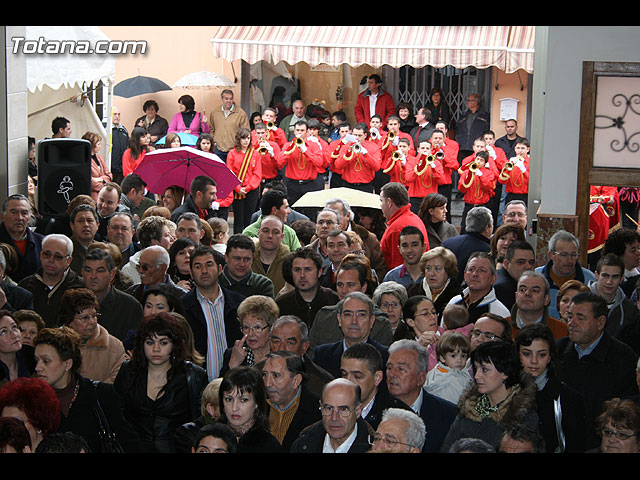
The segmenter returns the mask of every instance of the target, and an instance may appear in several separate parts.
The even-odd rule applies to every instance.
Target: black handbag
[[[93,381],[96,393],[96,405],[94,409],[94,412],[98,421],[99,430],[98,431],[98,435],[101,453],[125,453],[124,449],[117,439],[115,434],[111,429],[100,403],[98,393],[98,386],[100,382]]]

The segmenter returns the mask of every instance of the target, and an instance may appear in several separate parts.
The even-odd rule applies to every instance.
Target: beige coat
[[[107,330],[102,326],[98,325],[97,335],[81,346],[81,353],[82,359],[81,363],[80,374],[85,377],[94,380],[106,383],[113,383],[125,358],[125,352],[123,344],[120,340],[109,334]]]

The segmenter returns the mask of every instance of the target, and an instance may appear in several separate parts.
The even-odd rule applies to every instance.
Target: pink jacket
[[[198,136],[202,133],[210,133],[210,127],[208,123],[205,124],[201,122],[202,114],[197,112],[191,124],[188,128],[184,123],[182,116],[182,113],[178,112],[173,117],[169,125],[168,132],[184,132],[189,129],[191,134]]]

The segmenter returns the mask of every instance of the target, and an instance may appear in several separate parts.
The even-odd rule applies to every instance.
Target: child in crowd
[[[444,173],[442,163],[436,160],[431,151],[431,144],[427,141],[422,141],[418,146],[416,155],[412,160],[405,165],[405,177],[411,204],[411,210],[417,215],[424,197],[432,193],[438,193],[438,186],[445,181]]]
[[[485,206],[494,194],[494,190],[496,178],[493,171],[487,165],[489,154],[485,151],[480,151],[476,153],[473,161],[468,163],[459,169],[460,178],[458,184],[459,191],[464,194],[464,206],[462,214],[461,229],[461,234],[465,233],[466,219],[467,212],[477,206]]]
[[[467,359],[470,352],[470,339],[460,332],[452,331],[446,331],[441,335],[436,344],[436,353],[438,357],[438,365],[428,372],[425,383],[425,387],[428,392],[434,395],[456,404],[464,391],[472,382],[472,378],[466,366]]]
[[[397,147],[390,147],[385,150],[386,154],[382,164],[382,171],[390,176],[390,181],[405,184],[405,166],[410,160],[413,162],[414,158],[410,153],[411,147],[410,140],[406,138],[402,138],[398,140]]]
[[[509,159],[502,169],[498,177],[498,181],[505,185],[506,196],[505,199],[505,204],[513,200],[521,200],[528,204],[528,197],[529,175],[530,162],[529,153],[530,149],[528,140],[525,138],[518,138],[515,144],[514,149],[516,156]]]

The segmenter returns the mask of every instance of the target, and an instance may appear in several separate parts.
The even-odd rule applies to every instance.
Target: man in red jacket
[[[374,142],[366,140],[368,133],[368,128],[366,124],[362,123],[358,123],[353,128],[353,132],[356,142],[344,145],[334,163],[336,171],[342,175],[342,179],[347,183],[349,187],[362,191],[373,193],[373,181],[376,173],[381,167],[380,151],[378,147]]]
[[[382,189],[380,194],[381,208],[383,214],[387,220],[387,227],[380,242],[380,246],[386,263],[390,270],[403,263],[403,259],[399,250],[399,236],[403,228],[409,225],[416,226],[423,234],[425,241],[425,251],[429,250],[428,237],[424,223],[420,218],[410,210],[410,198],[406,187],[400,183],[387,183]]]
[[[372,116],[377,113],[382,119],[382,125],[386,125],[388,116],[395,113],[395,105],[391,95],[381,88],[382,81],[379,75],[373,74],[368,77],[368,88],[359,95],[355,107],[355,117],[357,123],[364,123],[368,125]]]

